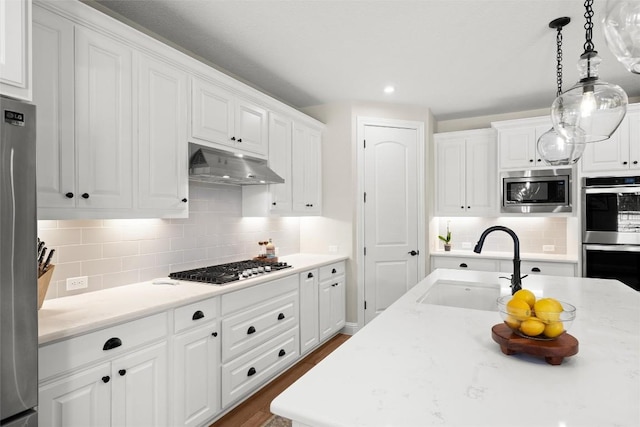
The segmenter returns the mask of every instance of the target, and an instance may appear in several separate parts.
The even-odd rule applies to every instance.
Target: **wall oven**
[[[611,278],[619,280],[636,290],[640,290],[640,176],[629,176],[625,177],[605,177],[583,178],[582,200],[583,204],[582,216],[583,238],[583,276],[588,277]]]
[[[531,170],[521,171],[510,171],[501,173],[501,212],[508,213],[532,213],[555,212],[572,212],[571,196],[572,170],[568,169]]]

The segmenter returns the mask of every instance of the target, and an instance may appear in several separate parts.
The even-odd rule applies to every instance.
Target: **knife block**
[[[40,276],[37,281],[38,289],[38,307],[37,305],[38,310],[41,308],[45,298],[55,267],[53,264],[50,264],[45,273]]]

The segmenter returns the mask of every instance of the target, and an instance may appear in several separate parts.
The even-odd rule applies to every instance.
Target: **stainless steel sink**
[[[501,295],[501,288],[499,284],[492,284],[446,280],[438,280],[434,284],[428,291],[417,300],[418,303],[426,304],[447,306],[488,311],[497,311],[496,299]]]

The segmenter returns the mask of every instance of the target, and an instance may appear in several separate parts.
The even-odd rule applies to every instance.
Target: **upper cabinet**
[[[492,127],[498,130],[498,147],[499,169],[527,169],[539,167],[549,167],[538,154],[537,149],[537,141],[541,135],[552,128],[550,117],[536,117],[536,118],[512,120],[492,123]]]
[[[289,118],[271,112],[269,120],[269,164],[271,169],[277,174],[284,179],[285,182],[280,184],[269,184],[269,191],[270,195],[269,208],[271,213],[282,214],[287,214],[292,212],[292,155],[293,121]]]
[[[628,107],[627,115],[619,127],[610,139],[600,142],[587,144],[581,160],[581,170],[584,175],[595,175],[613,173],[621,173],[628,172],[637,174],[640,169],[640,104],[635,104]]]
[[[497,211],[496,143],[495,131],[491,129],[482,129],[478,130],[434,134],[436,163],[435,167],[436,179],[436,216],[479,216],[494,215]]]
[[[201,143],[205,141],[211,143],[214,148],[231,149],[235,152],[266,158],[268,153],[268,118],[266,109],[217,85],[201,79],[194,78],[192,82],[191,105],[192,113],[191,136],[195,142]]]
[[[292,158],[292,209],[294,213],[305,215],[320,215],[322,210],[321,173],[321,132],[317,130],[301,124],[294,123],[293,135]]]
[[[31,64],[31,50],[32,44],[31,35],[32,7],[31,0],[0,0],[0,94],[28,101],[32,101]]]

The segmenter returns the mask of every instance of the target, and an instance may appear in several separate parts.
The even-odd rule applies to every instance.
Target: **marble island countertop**
[[[556,366],[549,365],[543,359],[520,354],[506,356],[491,336],[491,326],[502,322],[497,312],[418,303],[430,287],[440,279],[498,284],[495,273],[438,269],[422,281],[274,400],[271,405],[272,412],[293,420],[297,427],[362,426],[510,426],[554,426],[565,427],[639,426],[640,420],[640,293],[615,280],[574,278],[550,276],[529,276],[522,284],[539,296],[550,296],[577,306],[577,317],[568,332],[579,340],[579,352]]]
[[[218,295],[246,288],[320,266],[343,260],[348,257],[340,255],[296,254],[279,258],[293,267],[223,285],[212,285],[186,281],[173,281],[177,285],[155,284],[151,281],[136,283],[109,289],[60,298],[45,300],[42,307],[38,312],[39,345],[89,332],[101,328],[114,325]]]

